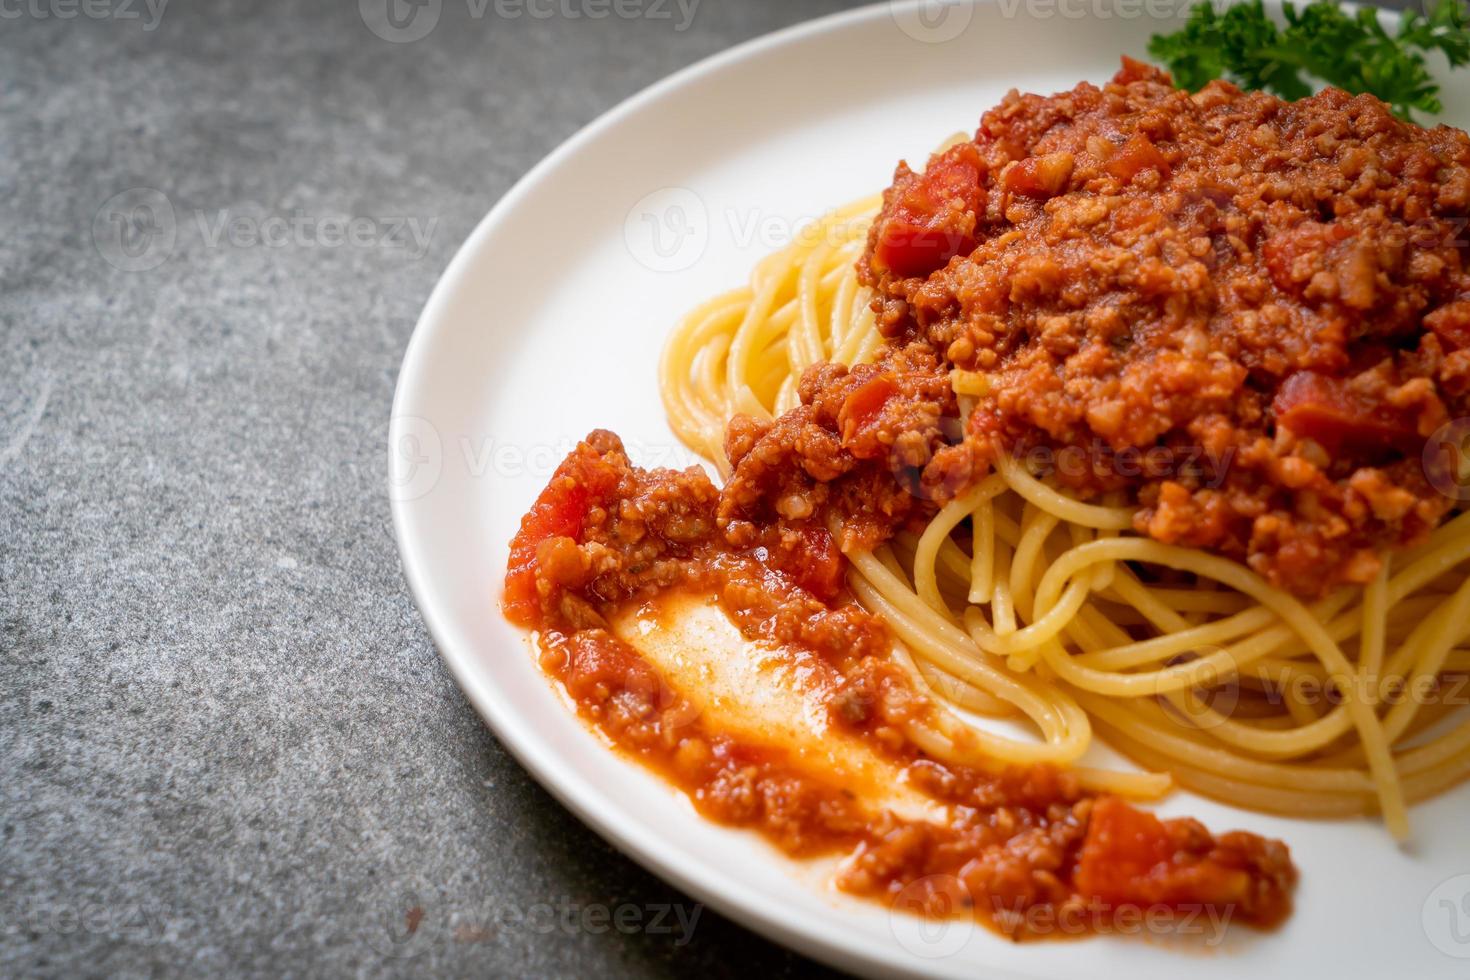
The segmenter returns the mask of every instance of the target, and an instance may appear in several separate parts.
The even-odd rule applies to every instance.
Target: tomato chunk
[[[1278,391],[1272,404],[1277,423],[1299,436],[1312,439],[1332,453],[1342,450],[1357,451],[1392,450],[1400,452],[1417,452],[1423,444],[1413,420],[1389,405],[1376,402],[1350,389],[1344,380],[1309,371],[1300,371],[1287,378]]]
[[[1114,76],[1112,80],[1114,84],[1124,85],[1137,81],[1162,81],[1166,84],[1171,82],[1171,76],[1151,64],[1123,55],[1121,59],[1121,68]]]
[[[1072,153],[1059,152],[1039,156],[1027,157],[1018,161],[1004,172],[1004,186],[1008,191],[1037,199],[1046,199],[1061,193],[1066,187],[1073,171],[1075,162]]]
[[[519,530],[511,542],[504,594],[504,612],[509,620],[523,626],[533,626],[540,606],[536,585],[536,570],[538,549],[542,542],[554,537],[580,538],[584,520],[593,504],[605,498],[617,485],[617,472],[600,457],[592,447],[583,442],[558,467],[549,483],[523,518]]]
[[[1186,904],[1225,905],[1243,902],[1251,887],[1251,875],[1243,869],[1226,867],[1202,855],[1191,854],[1181,845],[1190,830],[1180,822],[1165,822],[1114,797],[1100,797],[1094,806],[1079,861],[1076,881],[1080,894],[1109,906],[1132,905],[1177,905]]]
[[[854,451],[855,447],[868,433],[889,401],[899,393],[898,386],[892,376],[886,373],[877,375],[859,386],[846,397],[838,414],[837,420],[844,448]]]
[[[845,570],[844,559],[834,539],[827,530],[816,526],[806,526],[801,531],[803,556],[792,572],[797,584],[823,601],[830,601],[839,595],[843,587]]]
[[[922,175],[900,170],[879,217],[872,261],[875,271],[905,277],[924,276],[942,267],[951,257],[974,250],[976,224],[986,197],[981,184],[983,164],[974,143],[962,143],[933,158]]]
[[[1150,169],[1157,170],[1161,176],[1167,176],[1169,168],[1167,159],[1146,134],[1136,133],[1125,142],[1104,164],[1104,168],[1108,173],[1126,183],[1143,170]]]
[[[1267,269],[1276,285],[1284,290],[1299,291],[1304,288],[1324,257],[1334,253],[1338,246],[1352,235],[1351,229],[1339,222],[1323,223],[1307,220],[1271,235],[1262,245],[1261,254]]]

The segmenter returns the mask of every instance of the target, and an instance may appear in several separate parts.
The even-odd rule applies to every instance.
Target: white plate
[[[1198,815],[1215,828],[1242,827],[1289,841],[1303,873],[1294,918],[1274,935],[1235,930],[1212,955],[1183,952],[1146,937],[1013,945],[963,921],[926,933],[912,920],[837,893],[812,869],[793,864],[751,835],[712,826],[660,781],[608,751],[567,710],[529,657],[523,638],[502,620],[498,602],[508,540],[557,461],[575,440],[597,426],[616,430],[644,465],[688,460],[665,425],[656,386],[655,365],[664,335],[682,311],[715,292],[742,283],[754,260],[783,243],[796,223],[886,185],[899,157],[919,160],[947,134],[967,129],[1011,87],[1048,93],[1112,75],[1121,52],[1142,57],[1151,32],[1179,25],[1138,16],[1140,10],[1178,9],[1168,0],[999,0],[993,5],[920,10],[882,5],[814,22],[739,47],[685,70],[626,102],[579,133],[528,174],[478,226],[439,282],[414,333],[401,371],[390,438],[394,515],[406,574],[427,623],[456,679],[502,741],[545,786],[601,834],[660,876],[749,927],[838,967],[869,974],[906,972],[937,976],[1178,978],[1303,977],[1466,976],[1470,955],[1470,794],[1465,788],[1414,810],[1415,847],[1398,850],[1377,823],[1284,821],[1177,794],[1162,810]],[[1470,93],[1463,76],[1446,92],[1450,118],[1464,122]]]

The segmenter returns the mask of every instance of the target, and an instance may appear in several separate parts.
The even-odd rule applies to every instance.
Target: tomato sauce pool
[[[1113,796],[1088,794],[1068,772],[1049,767],[1000,768],[992,772],[943,764],[920,753],[902,734],[904,722],[931,709],[888,658],[891,640],[883,623],[856,604],[841,583],[841,556],[820,523],[770,525],[735,546],[719,528],[721,494],[701,471],[640,470],[631,465],[615,435],[595,431],[564,460],[512,541],[504,608],[511,621],[535,630],[542,668],[564,689],[581,716],[615,746],[684,791],[702,815],[721,824],[750,829],[793,857],[841,855],[840,888],[926,915],[970,915],[1016,940],[1062,935],[1058,921],[1093,930],[1147,910],[1204,910],[1258,927],[1273,927],[1289,914],[1296,873],[1285,845],[1247,833],[1212,834],[1193,819],[1162,820]],[[833,730],[858,739],[901,771],[904,785],[936,803],[944,820],[900,816],[858,785],[814,767],[779,741],[721,729],[610,626],[619,612],[673,592],[716,601],[752,645],[803,652],[817,658],[831,674],[822,702]]]

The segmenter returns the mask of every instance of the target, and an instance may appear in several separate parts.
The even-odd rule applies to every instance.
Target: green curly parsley
[[[1305,75],[1356,93],[1372,93],[1391,106],[1397,115],[1410,120],[1414,110],[1437,115],[1442,109],[1439,92],[1425,65],[1424,53],[1439,50],[1454,68],[1470,63],[1470,19],[1462,0],[1435,0],[1426,14],[1413,10],[1403,12],[1397,34],[1391,36],[1379,23],[1374,9],[1365,6],[1350,13],[1333,0],[1316,0],[1299,9],[1289,2],[1282,4],[1286,27],[1279,28],[1266,12],[1260,0],[1233,5],[1219,15],[1212,0],[1194,6],[1184,28],[1172,34],[1153,36],[1148,47],[1150,54],[1168,66],[1177,84],[1192,91],[1223,75],[1245,88],[1269,90],[1286,99],[1299,99],[1312,92]]]

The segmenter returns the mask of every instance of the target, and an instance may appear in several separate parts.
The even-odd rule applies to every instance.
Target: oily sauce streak
[[[504,596],[507,617],[539,632],[542,667],[564,687],[581,714],[613,742],[686,792],[702,814],[723,824],[753,829],[791,855],[848,854],[839,885],[852,892],[936,914],[972,914],[1017,940],[1037,937],[1037,922],[1073,921],[1096,926],[1124,909],[1212,907],[1254,925],[1272,927],[1288,914],[1296,873],[1284,844],[1241,833],[1213,836],[1193,819],[1162,821],[1115,798],[1086,794],[1070,774],[1048,767],[1012,768],[992,773],[942,764],[917,752],[902,733],[906,723],[932,709],[888,658],[891,641],[883,623],[856,604],[843,585],[843,558],[814,511],[761,523],[720,518],[737,482],[718,491],[701,470],[642,470],[631,466],[616,435],[593,432],[561,465],[513,540]],[[907,819],[874,807],[829,773],[809,770],[778,745],[733,736],[711,724],[636,651],[608,628],[615,614],[673,589],[714,597],[749,639],[815,654],[837,678],[824,695],[831,726],[861,738],[877,753],[902,765],[908,784],[950,808],[947,823]]]

